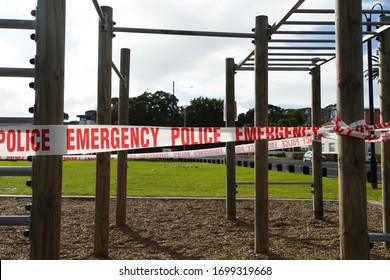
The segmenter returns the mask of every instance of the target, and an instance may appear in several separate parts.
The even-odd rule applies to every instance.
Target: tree
[[[254,125],[254,109],[252,108],[253,109],[249,109],[246,113],[242,113],[238,115],[238,120],[236,124],[238,127],[242,127],[246,126],[249,127],[253,127]]]
[[[137,97],[129,98],[129,125],[165,126],[177,126],[181,123],[180,120],[178,104],[178,99],[172,94],[161,91],[158,91],[154,93],[145,92]],[[112,122],[113,124],[117,124],[118,120],[118,112],[119,102],[118,98],[112,98],[111,104]]]
[[[372,58],[373,63],[372,64],[372,79],[374,80],[378,80],[379,83],[379,70],[380,66],[379,62],[379,58],[378,49],[376,52],[376,55],[373,55]],[[368,77],[369,73],[368,74],[368,69],[364,71],[364,75],[366,79],[370,78]]]
[[[220,127],[224,126],[223,115],[223,100],[220,99],[200,97],[191,100],[190,105],[182,109],[183,125],[185,120],[186,126],[191,127]]]

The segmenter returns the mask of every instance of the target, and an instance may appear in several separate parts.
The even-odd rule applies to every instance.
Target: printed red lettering
[[[110,148],[109,141],[109,130],[106,128],[101,128],[100,135],[101,136],[100,143],[100,149],[108,149]]]
[[[73,144],[75,137],[74,139],[73,133],[74,135],[74,129],[72,128],[68,128],[66,132],[67,136],[67,150],[71,150],[70,151],[75,149],[74,142]]]
[[[76,129],[76,136],[77,150],[82,150],[89,149],[90,145],[89,129]]]
[[[151,128],[151,132],[153,140],[153,147],[157,147],[157,143],[158,145],[157,141],[159,130],[159,128]]]
[[[118,149],[120,146],[120,141],[119,136],[120,132],[118,128],[113,128],[111,131],[111,145],[112,149]]]
[[[128,149],[130,148],[129,137],[129,130],[126,128],[121,128],[121,145],[123,149]]]
[[[48,144],[50,140],[49,136],[50,134],[50,130],[48,129],[42,129],[42,136],[41,140],[42,144],[42,151],[48,151],[50,150],[50,146],[48,146]]]
[[[142,128],[141,129],[141,145],[143,148],[147,148],[149,147],[149,143],[150,143],[149,139],[147,139],[147,135],[149,134],[149,129],[144,127]]]
[[[91,131],[91,149],[99,149],[99,144],[98,146],[99,140],[99,129],[97,128],[93,128],[89,131]]]

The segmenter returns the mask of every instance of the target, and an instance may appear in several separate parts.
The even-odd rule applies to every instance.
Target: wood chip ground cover
[[[131,198],[127,204],[127,225],[123,227],[115,227],[115,200],[110,200],[110,224],[109,259],[178,259],[194,260],[199,259],[237,259],[241,260],[258,259],[287,260],[326,260],[339,259],[338,203],[333,201],[324,201],[325,216],[323,220],[314,220],[312,212],[312,200],[270,200],[269,210],[270,242],[270,252],[266,254],[257,254],[253,253],[254,241],[254,217],[253,200],[239,200],[237,204],[237,221],[228,221],[225,217],[225,201],[216,199],[167,199]],[[98,259],[93,253],[94,219],[94,199],[64,198],[62,204],[61,241],[60,259],[79,259],[83,260]],[[26,226],[0,226],[0,259],[29,259],[29,240],[23,236]],[[25,215],[24,205],[32,201],[28,198],[16,198],[0,197],[0,215]],[[368,203],[368,228],[370,232],[382,232],[382,220],[381,205]],[[390,251],[386,251],[381,243],[375,243],[374,248],[370,250],[370,259],[390,259]]]

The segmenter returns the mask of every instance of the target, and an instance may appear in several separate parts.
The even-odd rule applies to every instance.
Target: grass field
[[[128,162],[128,196],[169,197],[223,197],[227,194],[225,188],[226,174],[225,165],[205,163],[190,163],[167,161],[133,160]],[[95,195],[95,161],[64,161],[63,170],[63,195]],[[269,196],[273,198],[312,198],[310,185],[269,185]],[[0,195],[27,195],[31,194],[31,189],[24,184],[29,177],[0,177]],[[269,171],[269,181],[312,181],[311,176],[284,172]],[[323,199],[338,199],[338,180],[331,178],[323,178]],[[253,181],[254,173],[253,168],[236,167],[236,181]],[[252,185],[239,185],[237,189],[239,198],[252,198],[254,191]],[[116,195],[116,161],[111,161],[111,176],[110,195]],[[382,192],[380,184],[378,190],[372,190],[367,185],[367,196],[369,200],[381,201]],[[1,161],[0,166],[13,166],[30,165],[31,163],[22,161],[16,162],[9,162]]]

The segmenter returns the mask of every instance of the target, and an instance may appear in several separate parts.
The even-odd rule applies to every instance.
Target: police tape
[[[112,152],[124,150],[131,150],[162,147],[169,147],[212,144],[216,144],[228,142],[246,142],[258,140],[273,140],[303,137],[312,137],[316,140],[321,140],[321,137],[334,139],[336,135],[343,135],[357,137],[372,142],[390,142],[390,134],[388,130],[390,122],[374,125],[367,125],[361,121],[352,124],[348,126],[340,118],[334,117],[332,126],[319,128],[320,127],[160,127],[138,126],[66,125],[26,126],[14,127],[6,126],[0,127],[0,156],[19,157],[34,156],[91,154],[103,152]],[[374,130],[382,130],[380,135],[370,134]]]
[[[216,148],[212,148],[177,151],[168,151],[148,153],[132,153],[127,155],[127,159],[145,159],[188,158],[196,158],[218,156],[226,156],[226,147],[218,147]],[[307,137],[291,138],[287,139],[273,140],[268,141],[268,150],[271,151],[312,145],[313,138],[308,136]],[[246,154],[255,152],[255,146],[252,142],[252,144],[235,145],[235,154]],[[66,161],[73,160],[95,160],[97,155],[64,155],[62,159]],[[0,160],[27,160],[27,156],[0,156]],[[113,160],[117,159],[117,155],[112,153],[111,158]]]
[[[70,126],[64,125],[49,125],[47,126],[23,126],[15,128],[7,127],[0,127],[0,156],[30,156],[86,154],[161,147],[169,147],[223,143],[228,142],[238,142],[260,140],[271,140],[283,138],[293,138],[317,135],[318,128],[312,127],[199,127],[156,127],[134,126],[106,126],[96,125],[90,126],[74,125]]]

